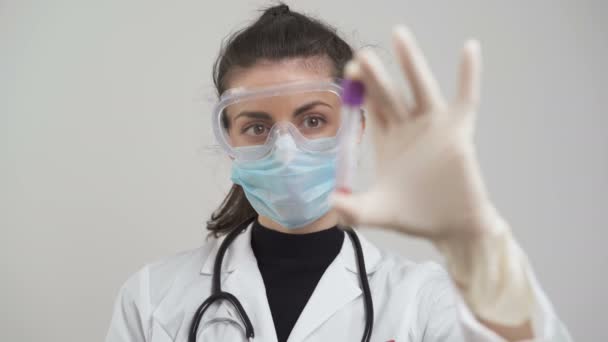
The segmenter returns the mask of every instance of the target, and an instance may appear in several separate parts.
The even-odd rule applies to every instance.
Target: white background
[[[229,163],[213,148],[209,112],[214,94],[210,74],[223,37],[255,18],[266,1],[50,1],[0,0],[0,331],[1,341],[98,341],[104,338],[117,290],[130,274],[147,262],[199,245],[205,235],[204,224],[227,190]],[[481,39],[485,68],[482,104],[476,138],[484,174],[498,208],[509,219],[519,241],[529,255],[541,283],[577,341],[605,341],[608,276],[608,205],[608,114],[606,110],[608,67],[608,7],[604,1],[310,1],[290,2],[291,8],[313,14],[337,27],[353,46],[373,45],[394,71],[389,34],[394,23],[406,23],[414,30],[446,92],[452,94],[460,44],[470,36]],[[364,230],[374,242],[416,260],[438,257],[427,243],[380,231]]]

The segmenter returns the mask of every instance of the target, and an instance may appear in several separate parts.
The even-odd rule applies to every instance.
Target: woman
[[[223,48],[214,67],[214,82],[221,97],[214,116],[215,135],[232,160],[232,189],[207,224],[212,236],[201,247],[145,266],[125,283],[119,295],[106,341],[239,341],[251,336],[260,341],[514,341],[519,340],[570,341],[568,334],[535,281],[525,256],[513,239],[509,226],[490,202],[477,165],[472,139],[479,92],[480,54],[476,41],[465,44],[460,70],[458,97],[451,103],[446,102],[411,34],[402,26],[395,31],[395,47],[414,98],[409,102],[396,90],[378,58],[369,50],[354,55],[351,48],[327,25],[280,5],[267,9],[255,23],[231,36]],[[335,178],[339,149],[347,145],[344,105],[357,106],[362,98],[358,85],[363,83],[375,147],[377,180],[366,193],[332,192],[343,177]],[[355,232],[337,225],[376,225],[430,240],[445,257],[448,273],[433,263],[416,264],[381,252]],[[354,80],[341,85],[333,80],[343,77]],[[361,132],[365,127],[365,120],[358,123]]]

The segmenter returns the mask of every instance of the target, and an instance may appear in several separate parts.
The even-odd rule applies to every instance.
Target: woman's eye
[[[307,128],[316,128],[320,127],[323,123],[323,119],[319,117],[307,117],[304,121],[304,126]]]
[[[264,125],[260,124],[254,124],[245,129],[244,133],[248,135],[256,136],[260,136],[265,134],[267,130],[267,129]]]

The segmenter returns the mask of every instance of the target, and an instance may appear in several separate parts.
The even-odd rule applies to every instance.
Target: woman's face
[[[301,134],[311,139],[335,135],[340,124],[341,100],[336,93],[325,91],[321,92],[298,93],[285,96],[277,96],[258,99],[231,105],[224,111],[228,125],[227,135],[231,145],[235,147],[264,144],[270,130],[275,123],[288,122],[297,128]],[[294,59],[277,62],[260,62],[251,67],[232,71],[228,76],[227,89],[236,88],[252,88],[273,86],[288,83],[306,81],[326,81],[333,77],[333,65],[327,60],[321,60],[317,57],[307,59]],[[259,215],[259,222],[266,227],[285,232],[302,234],[337,225],[338,219],[336,213],[332,209],[309,226],[290,231],[265,215]],[[362,120],[362,133],[365,125]]]
[[[302,135],[310,139],[322,138],[335,136],[340,124],[340,111],[341,101],[337,94],[327,91],[300,93],[255,99],[239,102],[226,108],[225,113],[228,124],[228,137],[232,146],[236,147],[260,145],[264,143],[273,125],[278,122],[289,122],[298,129]],[[332,70],[331,63],[317,59],[293,59],[275,62],[260,62],[249,68],[237,70],[229,77],[228,88],[257,88],[299,81],[327,80],[331,78]]]

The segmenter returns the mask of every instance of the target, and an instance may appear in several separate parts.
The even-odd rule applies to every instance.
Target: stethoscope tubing
[[[254,341],[254,328],[248,316],[239,300],[229,292],[222,291],[220,278],[223,259],[227,250],[230,245],[239,234],[251,224],[257,217],[251,217],[238,224],[236,228],[229,232],[220,247],[215,258],[212,279],[212,290],[211,295],[199,306],[194,315],[190,327],[188,338],[188,342],[196,342],[196,338],[201,320],[206,310],[216,301],[225,300],[232,304],[245,327],[245,335],[249,342]],[[357,235],[353,229],[349,227],[340,227],[346,232],[354,246],[359,277],[360,285],[363,291],[365,315],[365,327],[361,342],[369,342],[371,338],[374,317],[373,306],[373,302],[367,276],[364,257],[361,244]]]

